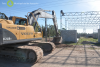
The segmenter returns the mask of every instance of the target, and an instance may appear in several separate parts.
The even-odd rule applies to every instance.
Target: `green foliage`
[[[67,30],[64,28],[62,28],[62,30]]]
[[[89,38],[82,37],[79,39],[80,43],[84,41],[95,42],[95,44],[98,40],[99,39]]]
[[[54,25],[51,25],[47,27],[47,37],[50,37],[48,36],[52,37],[56,36],[56,33]],[[45,26],[42,25],[43,37],[45,36]],[[39,26],[37,25],[36,24],[35,32],[38,32],[39,30]],[[35,21],[33,24],[33,28],[35,25]],[[60,29],[58,31],[60,34]]]
[[[39,29],[39,27],[36,21],[35,23],[34,21],[33,26],[35,30],[35,32],[40,32]],[[36,24],[36,28],[35,26]]]
[[[64,44],[71,45],[83,45],[83,43],[87,45],[91,45],[91,43],[89,42],[97,43],[98,39],[90,38],[81,37],[78,41],[77,43],[69,42],[64,42]]]
[[[56,35],[56,34],[55,30],[54,25],[51,25],[47,27],[47,34],[48,38],[50,33],[50,37],[52,37]],[[44,38],[45,34],[45,26],[42,26],[43,36]]]

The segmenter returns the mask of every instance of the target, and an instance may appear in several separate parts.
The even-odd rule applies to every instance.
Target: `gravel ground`
[[[36,64],[32,64],[24,62],[22,62],[11,60],[4,58],[0,58],[0,67],[100,67],[100,47],[89,45],[90,46],[86,45],[84,45],[78,46],[80,45],[76,45],[72,47],[58,48],[56,48],[55,51],[54,51],[50,54],[45,54],[43,58],[37,63]]]

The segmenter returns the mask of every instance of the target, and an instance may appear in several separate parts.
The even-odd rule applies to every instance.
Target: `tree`
[[[49,38],[49,33],[50,31],[50,36],[52,36],[52,37],[56,35],[56,34],[55,30],[54,25],[49,25],[51,26],[47,27],[47,35]],[[45,27],[42,25],[43,36],[45,36]]]
[[[62,28],[62,30],[67,30],[64,28]]]

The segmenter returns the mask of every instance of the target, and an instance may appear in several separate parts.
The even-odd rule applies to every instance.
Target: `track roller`
[[[53,52],[55,48],[55,44],[51,42],[32,42],[31,41],[30,46],[37,46],[43,49],[44,52],[50,52],[51,54],[52,50]]]

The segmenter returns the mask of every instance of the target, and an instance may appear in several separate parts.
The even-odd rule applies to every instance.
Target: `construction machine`
[[[56,36],[53,40],[53,41],[57,41],[61,42],[60,38],[61,39],[61,37],[59,35],[58,31],[56,18],[55,13],[56,12],[52,11],[52,15],[46,12],[47,11],[49,10],[47,10],[37,9],[37,10],[30,12],[28,12],[27,17],[27,19],[25,18],[20,17],[12,16],[8,18],[4,13],[0,13],[0,56],[10,57],[14,57],[12,58],[21,60],[30,61],[34,63],[35,63],[40,60],[43,56],[43,51],[46,52],[52,52],[55,48],[55,44],[51,42],[33,42],[39,40],[43,39],[42,38],[42,35],[41,28],[40,28],[38,23],[37,20],[39,18],[49,18],[53,19],[54,24],[56,32]],[[38,26],[38,31],[36,31],[36,29]]]

